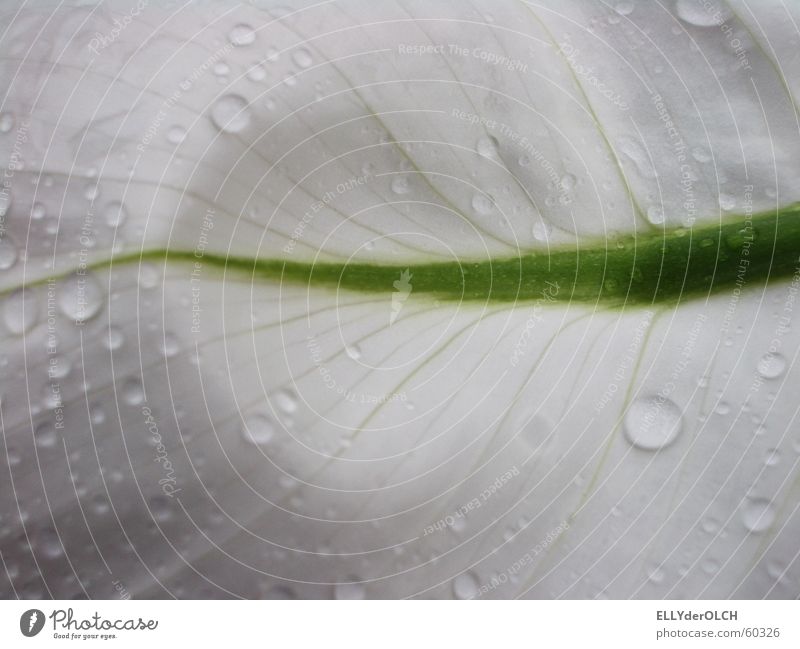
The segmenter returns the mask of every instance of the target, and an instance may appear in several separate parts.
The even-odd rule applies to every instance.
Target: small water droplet
[[[476,146],[476,150],[478,154],[484,157],[493,158],[497,157],[499,143],[495,137],[488,135],[480,137],[477,141]]]
[[[476,193],[472,199],[472,208],[479,214],[486,215],[492,212],[494,205],[493,201],[490,197],[483,193]]]
[[[408,193],[410,189],[408,180],[406,176],[395,176],[391,182],[391,190],[396,194],[400,195]]]
[[[128,405],[134,406],[144,404],[144,393],[142,383],[136,378],[131,378],[126,381],[122,387],[121,391],[123,399]]]
[[[12,113],[4,112],[0,114],[0,133],[4,134],[10,132],[14,126],[15,122],[15,119]]]
[[[179,351],[180,347],[180,343],[178,337],[171,333],[167,332],[164,336],[163,340],[160,341],[159,345],[160,353],[166,358],[174,357]]]
[[[12,267],[16,263],[18,256],[17,246],[9,236],[5,234],[5,236],[0,237],[0,270],[6,270]]]
[[[113,351],[118,349],[124,344],[124,335],[121,329],[112,326],[108,331],[104,341],[105,345],[108,349]]]
[[[168,130],[166,135],[169,142],[173,144],[179,144],[185,140],[187,133],[183,127],[179,125],[172,125]]]
[[[677,0],[675,7],[677,15],[685,22],[693,26],[706,27],[720,25],[731,17],[731,11],[724,4],[723,0]]]
[[[656,565],[651,567],[648,571],[648,580],[655,584],[659,584],[663,582],[665,575],[665,571],[660,565]]]
[[[682,431],[682,417],[679,409],[671,400],[656,396],[638,398],[632,403],[624,419],[624,428],[625,434],[630,443],[639,449],[655,451],[664,448],[673,443]]]
[[[358,345],[348,345],[345,347],[345,351],[348,357],[353,360],[359,360],[361,357],[361,351]]]
[[[90,183],[85,187],[84,191],[84,195],[86,199],[90,201],[94,201],[98,197],[100,192],[98,184],[94,183]]]
[[[617,13],[621,15],[628,15],[633,12],[634,8],[634,3],[629,0],[624,0],[616,4],[614,8]]]
[[[342,583],[334,585],[334,598],[338,600],[361,600],[365,598],[366,590],[363,584],[358,583],[358,577],[349,577],[347,578],[350,583]]]
[[[268,416],[258,414],[247,417],[242,428],[242,434],[245,440],[256,445],[266,445],[272,440],[274,433],[274,426],[273,422]]]
[[[453,581],[453,593],[456,599],[463,600],[471,599],[478,595],[479,591],[479,585],[476,576],[471,572],[466,572],[457,576]]]
[[[44,422],[37,426],[34,431],[34,438],[37,447],[42,449],[54,447],[58,441],[58,437],[55,429],[52,424],[48,422]]]
[[[722,210],[727,211],[733,210],[736,205],[735,197],[729,194],[724,193],[720,193],[718,199],[719,205]]]
[[[698,146],[691,149],[691,154],[694,159],[698,162],[705,163],[709,162],[712,158],[708,151],[702,147]]]
[[[758,361],[757,368],[758,373],[765,379],[773,379],[778,378],[784,373],[786,366],[786,361],[785,357],[777,353],[767,353]]]
[[[124,223],[127,218],[127,211],[123,204],[115,201],[108,204],[105,209],[104,216],[106,224],[111,228],[115,228]]]
[[[767,450],[765,455],[764,464],[769,467],[775,466],[779,464],[780,460],[780,452],[777,448],[772,448]]]
[[[37,202],[33,204],[31,212],[31,218],[34,220],[41,220],[46,216],[47,212],[46,207],[41,203]]]
[[[49,559],[57,559],[63,554],[63,547],[55,531],[51,529],[47,529],[38,535],[36,544],[42,555]]]
[[[243,98],[237,95],[229,94],[218,99],[213,106],[211,110],[211,119],[214,124],[220,131],[230,133],[236,133],[241,131],[249,125],[250,119],[248,104]]]
[[[754,498],[746,500],[742,509],[742,520],[746,528],[753,533],[761,533],[768,529],[774,521],[775,517],[775,512],[771,502],[764,498]]]
[[[533,230],[533,235],[536,240],[543,242],[547,242],[551,235],[552,231],[552,227],[549,222],[543,221],[538,221],[534,223]]]
[[[291,414],[297,411],[298,407],[298,398],[293,390],[286,388],[277,391],[273,397],[276,408],[286,414]]]
[[[655,225],[659,225],[664,223],[665,219],[663,209],[659,206],[653,205],[647,208],[647,217],[650,222]]]
[[[231,29],[229,33],[229,39],[232,44],[239,47],[246,46],[253,44],[256,39],[256,35],[252,27],[246,24],[238,24]]]
[[[306,49],[301,48],[292,53],[292,58],[296,65],[301,68],[306,68],[310,67],[313,62],[313,60],[310,54]]]

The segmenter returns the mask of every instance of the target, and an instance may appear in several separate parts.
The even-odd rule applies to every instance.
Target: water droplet
[[[675,7],[677,15],[684,21],[691,25],[703,27],[720,25],[731,17],[731,13],[730,9],[726,8],[722,0],[677,0]]]
[[[26,290],[23,295],[23,290],[20,289],[10,294],[5,300],[3,307],[3,319],[6,326],[12,334],[20,335],[27,332],[36,324],[38,317],[38,304],[33,293],[30,289]]]
[[[661,449],[673,443],[682,430],[682,419],[680,410],[671,400],[660,397],[653,396],[636,399],[631,405],[624,419],[624,433],[631,444],[640,449],[653,451]]]
[[[719,205],[722,210],[726,211],[730,211],[736,206],[736,202],[735,198],[731,195],[724,193],[720,193],[718,199]]]
[[[64,281],[58,289],[58,301],[59,307],[64,315],[77,322],[88,320],[95,316],[100,310],[104,302],[103,291],[92,275],[72,275]]]
[[[37,538],[37,545],[42,555],[49,559],[57,559],[63,554],[63,548],[58,536],[54,530],[48,529],[39,534]]]
[[[211,110],[211,119],[215,126],[222,132],[235,133],[241,131],[249,125],[250,119],[248,104],[243,98],[237,95],[230,94],[222,97],[216,101]]]
[[[619,15],[628,15],[633,12],[634,8],[634,2],[628,0],[616,3],[615,10]]]
[[[42,449],[54,447],[58,441],[58,437],[55,429],[52,424],[48,422],[44,422],[37,426],[34,431],[34,438],[37,447]]]
[[[520,166],[525,167],[529,166],[531,161],[529,156],[525,154],[523,154],[518,158],[518,162]]]
[[[628,136],[622,136],[617,142],[617,147],[621,153],[631,161],[641,176],[648,179],[656,178],[656,174],[647,152],[639,141]]]
[[[565,174],[560,181],[560,187],[565,191],[571,191],[575,186],[577,181],[574,175],[570,174]]]
[[[18,256],[17,246],[15,244],[8,235],[0,237],[0,270],[6,270],[12,267],[16,263]]]
[[[234,26],[229,33],[229,39],[232,44],[239,47],[253,44],[257,38],[253,28],[246,24],[239,24]]]
[[[656,565],[651,567],[648,571],[648,578],[652,583],[659,584],[663,582],[665,575],[665,571],[660,565]]]
[[[406,176],[395,176],[391,182],[391,190],[396,194],[400,195],[408,193],[410,189],[408,180]]]
[[[119,349],[124,342],[124,334],[119,328],[111,327],[108,331],[104,341],[105,345],[108,349],[113,351]]]
[[[111,228],[115,228],[124,223],[127,217],[127,211],[123,204],[115,201],[108,204],[105,209],[104,216],[106,224]]]
[[[166,136],[168,141],[173,144],[179,144],[185,140],[187,133],[183,127],[179,125],[172,125],[168,130]]]
[[[364,585],[360,583],[342,583],[334,585],[334,598],[338,600],[361,600],[365,598],[366,592]],[[359,578],[353,577],[348,577],[349,582],[357,582]]]
[[[472,208],[479,214],[486,215],[492,212],[494,206],[494,202],[490,197],[483,193],[476,193],[472,199]]]
[[[275,406],[281,411],[286,414],[291,414],[297,411],[298,407],[298,398],[292,389],[281,389],[276,392],[273,398]]]
[[[723,416],[729,414],[731,408],[729,404],[725,401],[721,401],[715,409],[716,413]]]
[[[742,509],[742,520],[746,528],[751,532],[756,533],[760,533],[768,529],[774,521],[775,517],[775,512],[770,501],[764,498],[753,498],[746,501]]]
[[[263,81],[266,77],[266,70],[260,63],[255,63],[247,70],[246,74],[247,78],[254,82],[258,82]]]
[[[712,158],[708,151],[702,147],[699,146],[692,148],[691,153],[692,157],[698,162],[703,163],[709,162]]]
[[[348,357],[353,360],[359,360],[361,357],[361,351],[358,345],[348,345],[345,347],[345,351]]]
[[[647,208],[647,217],[650,222],[655,225],[663,224],[665,220],[663,209],[659,206],[654,205]]]
[[[786,360],[781,354],[775,353],[767,353],[758,361],[757,368],[758,373],[765,379],[773,379],[778,378],[784,373],[786,366]]]
[[[4,134],[10,132],[14,126],[15,120],[13,114],[8,112],[0,113],[0,133]]]
[[[309,52],[302,48],[297,50],[293,53],[292,58],[296,65],[301,68],[306,68],[310,67],[313,62],[313,60]]]
[[[772,448],[767,450],[765,455],[764,464],[769,467],[775,466],[779,464],[780,460],[780,452],[777,448]]]
[[[152,498],[149,505],[153,519],[160,523],[165,523],[172,519],[173,515],[173,511],[168,498],[163,496],[157,496]]]
[[[134,406],[144,404],[144,391],[141,382],[136,378],[131,378],[125,382],[121,390],[123,399],[128,405]]]
[[[12,200],[11,193],[7,189],[4,191],[0,190],[0,217],[6,216],[10,208]]]
[[[244,439],[252,444],[261,445],[266,445],[272,440],[274,433],[274,425],[272,420],[265,415],[258,414],[247,417],[242,428],[242,434]]]
[[[471,599],[479,594],[479,585],[476,576],[471,572],[466,572],[457,576],[453,582],[453,593],[456,599],[464,600]]]
[[[533,235],[536,240],[543,242],[547,242],[551,236],[552,230],[552,226],[548,222],[544,221],[537,221],[533,227]]]
[[[46,207],[41,203],[37,202],[33,204],[31,212],[31,218],[34,220],[40,220],[44,218],[47,214]]]
[[[495,137],[488,135],[480,137],[477,141],[476,146],[476,150],[478,154],[484,157],[493,158],[497,157],[499,143]]]
[[[214,65],[213,70],[215,74],[219,77],[225,77],[230,71],[228,64],[223,61],[219,61]]]
[[[84,191],[84,195],[86,199],[90,201],[94,201],[98,197],[100,192],[98,184],[94,183],[90,183],[85,187]]]
[[[166,358],[174,357],[178,352],[180,348],[180,343],[178,338],[173,334],[168,332],[164,335],[164,339],[159,344],[160,353]]]

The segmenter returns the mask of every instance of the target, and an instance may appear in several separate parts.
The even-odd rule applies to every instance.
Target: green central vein
[[[611,304],[673,302],[730,288],[764,284],[771,280],[790,276],[798,270],[800,251],[800,203],[775,211],[726,219],[721,223],[630,235],[607,241],[584,242],[578,247],[566,247],[527,253],[517,257],[467,262],[439,262],[386,265],[371,263],[305,263],[274,259],[257,259],[205,254],[202,263],[245,274],[251,278],[368,292],[395,292],[394,284],[406,268],[411,272],[410,293],[431,294],[443,299],[506,301],[539,299],[547,294],[548,300],[589,302],[600,301]],[[145,258],[159,257],[171,260],[197,261],[190,251],[155,251],[141,256]],[[115,262],[139,260],[139,254]]]

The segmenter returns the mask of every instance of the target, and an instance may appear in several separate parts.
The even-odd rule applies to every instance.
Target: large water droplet
[[[722,0],[677,0],[675,7],[677,15],[684,21],[691,25],[703,27],[720,25],[731,17],[731,11],[724,4]]]
[[[211,109],[211,119],[215,126],[222,132],[234,133],[239,132],[248,126],[250,119],[248,104],[243,98],[237,95],[229,94],[218,99]]]
[[[533,235],[536,240],[543,242],[547,242],[551,236],[552,230],[552,226],[548,222],[544,221],[536,221],[533,226]]]
[[[77,322],[88,320],[95,316],[100,310],[104,302],[103,291],[92,275],[73,275],[66,279],[57,289],[59,307],[64,315]]]
[[[769,353],[765,355],[758,361],[757,368],[758,373],[764,378],[771,379],[779,378],[784,372],[786,367],[786,360],[781,354],[775,353]]]
[[[479,589],[478,581],[475,575],[471,572],[466,572],[457,576],[453,581],[453,593],[456,598],[462,600],[471,599],[478,595]]]
[[[771,502],[764,498],[753,498],[746,501],[742,509],[742,520],[746,528],[751,532],[756,533],[760,533],[768,529],[774,521],[775,517],[775,512]]]
[[[640,449],[653,451],[661,449],[673,443],[682,430],[682,419],[680,410],[671,400],[655,396],[651,396],[637,399],[632,403],[624,419],[624,432],[631,444]]]

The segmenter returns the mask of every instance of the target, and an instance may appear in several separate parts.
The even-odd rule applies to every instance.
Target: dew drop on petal
[[[220,131],[230,133],[236,133],[241,131],[249,125],[250,119],[248,104],[241,96],[230,94],[217,99],[211,110],[211,119],[214,124]]]
[[[403,176],[396,176],[391,182],[391,190],[396,194],[400,195],[408,193],[410,189],[407,177]]]
[[[14,126],[15,120],[13,114],[8,112],[0,113],[0,133],[4,134],[10,132]]]
[[[173,144],[179,144],[185,140],[187,134],[185,129],[179,125],[172,125],[167,131],[166,137],[169,142]]]
[[[239,24],[234,26],[229,33],[229,39],[232,44],[239,47],[246,46],[253,44],[256,39],[256,35],[252,27],[246,24]]]
[[[471,204],[473,208],[478,214],[484,215],[491,214],[494,204],[491,198],[484,193],[478,192],[473,196]]]
[[[0,237],[0,270],[6,270],[12,267],[17,262],[18,256],[17,246],[8,235]]]
[[[758,373],[765,379],[773,379],[778,378],[784,373],[786,366],[786,361],[785,357],[777,353],[768,353],[758,361],[757,368]]]
[[[242,429],[242,436],[249,443],[257,445],[266,445],[272,440],[274,433],[274,425],[271,419],[264,415],[258,414],[247,416]]]
[[[457,576],[453,581],[453,594],[456,599],[463,600],[471,599],[478,595],[479,591],[479,585],[476,576],[471,572],[466,572]]]
[[[4,301],[3,308],[3,320],[5,325],[10,332],[14,334],[19,335],[26,333],[37,323],[39,310],[35,295],[31,290],[24,291],[20,289],[10,294]]]
[[[81,276],[73,275],[66,279],[61,285],[57,287],[59,308],[65,316],[76,321],[83,321],[91,319],[99,312],[104,302],[103,291],[93,276],[87,274]]]
[[[348,345],[345,347],[345,351],[348,357],[353,360],[359,360],[361,357],[361,351],[358,345]]]
[[[108,226],[112,228],[116,228],[124,223],[127,217],[127,211],[122,203],[116,201],[108,204],[105,209],[104,214],[105,221]]]
[[[754,498],[746,500],[742,509],[742,520],[746,528],[751,532],[756,533],[760,533],[768,529],[774,521],[775,517],[775,512],[771,502],[764,498]]]
[[[296,65],[301,68],[306,68],[310,67],[313,61],[311,56],[309,52],[302,48],[297,50],[293,53],[292,58]]]
[[[731,11],[727,8],[722,0],[677,0],[675,7],[678,17],[688,24],[701,27],[708,27],[722,24],[731,17]]]
[[[359,580],[355,577],[348,577],[348,579],[351,583],[341,583],[334,585],[334,598],[338,600],[361,600],[365,598],[366,590],[363,584],[359,583],[352,583]]]
[[[478,154],[484,157],[493,158],[498,156],[498,143],[497,139],[490,135],[486,135],[480,137],[477,141],[476,146],[476,150]]]
[[[624,432],[629,442],[634,446],[643,450],[655,451],[672,444],[682,431],[682,419],[680,410],[671,400],[656,396],[638,398],[631,404],[624,418]]]
[[[122,387],[122,397],[125,403],[132,406],[141,405],[144,401],[144,391],[141,382],[136,378],[131,378],[126,381]]]
[[[298,398],[292,389],[281,389],[276,392],[273,398],[276,408],[286,414],[291,414],[297,411],[298,407]]]

